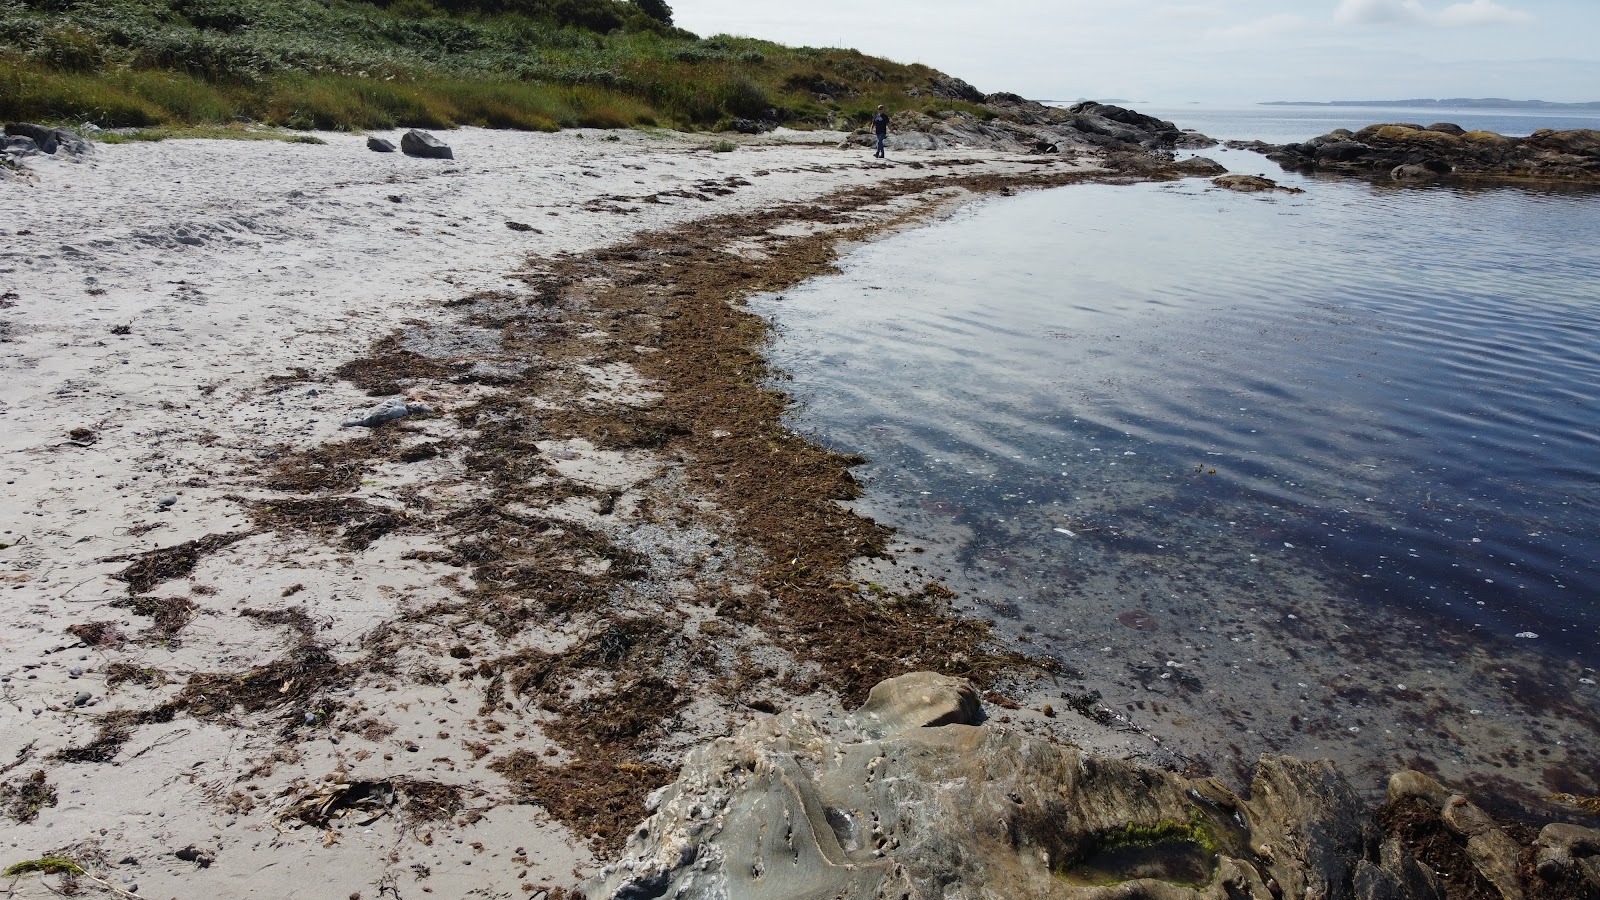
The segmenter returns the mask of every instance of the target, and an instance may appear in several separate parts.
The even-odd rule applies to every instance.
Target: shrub
[[[765,88],[743,73],[738,73],[727,79],[720,88],[720,104],[723,110],[732,115],[747,118],[760,118],[772,105],[771,99]]]
[[[100,68],[105,63],[105,52],[95,35],[75,25],[47,29],[38,36],[39,45],[36,53],[37,57],[58,69],[75,72],[91,71]]]

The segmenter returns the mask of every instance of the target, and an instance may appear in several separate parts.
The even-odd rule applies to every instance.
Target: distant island
[[[1444,108],[1574,110],[1600,110],[1600,101],[1576,103],[1560,103],[1538,100],[1514,100],[1499,98],[1453,98],[1445,99],[1366,100],[1360,101],[1280,101],[1264,102],[1257,105],[1270,106],[1366,107],[1439,107]]]

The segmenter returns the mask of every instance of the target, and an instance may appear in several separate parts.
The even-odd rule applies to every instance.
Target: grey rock
[[[28,123],[8,123],[5,127],[5,134],[14,137],[26,137],[34,141],[39,151],[46,154],[55,154],[60,151],[68,155],[81,155],[90,151],[91,145],[76,134],[65,129],[52,128]]]
[[[1194,780],[984,724],[972,685],[932,673],[917,673],[878,684],[861,710],[822,722],[791,712],[755,721],[735,736],[688,753],[678,779],[649,797],[650,818],[631,837],[624,856],[582,886],[590,900],[669,897],[679,900],[836,900],[1038,898],[1194,900],[1281,896],[1386,900],[1436,900],[1400,845],[1384,846],[1370,812],[1331,764],[1263,756],[1247,801],[1215,779]],[[1163,833],[1159,849],[1136,862],[1115,853],[1116,840],[1131,833]]]
[[[167,495],[160,498],[156,501],[156,505],[160,508],[165,509],[174,506],[177,502],[178,498],[174,495]]]
[[[401,151],[407,155],[416,157],[440,159],[453,159],[453,153],[450,147],[429,133],[413,129],[401,137]]]
[[[1391,776],[1387,789],[1388,802],[1394,803],[1409,799],[1418,799],[1430,806],[1438,808],[1452,795],[1450,791],[1430,776],[1413,770],[1404,770]]]
[[[81,677],[84,671],[81,667],[71,667],[69,670],[69,678],[75,679]]]
[[[386,139],[373,136],[368,136],[366,144],[369,149],[376,152],[389,153],[395,152],[396,146],[390,141]]]
[[[1600,890],[1600,871],[1600,831],[1564,823],[1545,825],[1534,845],[1535,851],[1534,866],[1538,876],[1554,883],[1574,875],[1591,882],[1594,888]]]
[[[1213,185],[1226,189],[1246,193],[1273,192],[1275,191],[1296,194],[1305,192],[1302,189],[1284,186],[1270,179],[1247,175],[1225,175],[1212,180]]]
[[[409,402],[401,398],[391,398],[364,413],[347,419],[342,423],[342,427],[375,427],[381,424],[414,415],[419,415],[432,412],[432,408],[426,404]]]
[[[1441,820],[1448,829],[1466,840],[1466,851],[1474,866],[1499,892],[1504,900],[1520,900],[1525,896],[1518,871],[1521,847],[1502,830],[1487,813],[1462,796],[1455,795],[1446,800],[1441,811]]]
[[[81,707],[87,705],[92,699],[92,695],[88,692],[78,692],[74,698],[74,706]]]
[[[1390,177],[1396,181],[1408,181],[1431,180],[1438,177],[1438,173],[1426,166],[1417,164],[1406,164],[1394,168],[1390,173]]]
[[[20,136],[6,136],[0,144],[4,151],[14,156],[28,156],[40,154],[41,150],[32,137]]]
[[[1228,170],[1225,166],[1207,157],[1194,157],[1176,162],[1173,168],[1184,175],[1206,177],[1218,176],[1227,174]]]

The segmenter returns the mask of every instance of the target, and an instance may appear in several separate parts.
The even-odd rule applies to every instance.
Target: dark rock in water
[[[1372,125],[1353,133],[1343,129],[1303,142],[1275,146],[1249,145],[1286,169],[1307,172],[1320,171],[1413,178],[1451,174],[1468,177],[1549,179],[1592,182],[1600,180],[1600,130],[1540,131],[1527,138],[1515,138],[1484,131],[1468,131],[1446,122],[1424,127],[1406,122]]]
[[[1174,164],[1173,168],[1185,175],[1206,177],[1224,175],[1228,172],[1227,168],[1214,160],[1204,157],[1194,157],[1189,159],[1179,161]]]
[[[5,126],[5,134],[12,137],[24,137],[32,140],[40,152],[53,155],[60,151],[70,155],[81,155],[90,151],[91,145],[71,131],[26,123],[10,123]]]
[[[1390,177],[1397,181],[1424,180],[1431,180],[1438,177],[1439,173],[1424,165],[1414,164],[1408,164],[1397,167],[1390,172]]]
[[[1216,178],[1212,182],[1215,186],[1239,192],[1250,193],[1279,191],[1293,194],[1304,193],[1302,189],[1283,186],[1270,179],[1247,175],[1228,175]]]
[[[397,148],[392,142],[386,139],[373,136],[368,136],[366,144],[368,149],[376,152],[387,153],[394,152]]]
[[[409,156],[438,159],[453,159],[453,153],[450,147],[429,133],[413,129],[402,136],[401,143],[402,152]]]
[[[1268,755],[1260,757],[1247,799],[1214,778],[1189,778],[984,723],[975,690],[964,680],[917,672],[878,684],[860,711],[821,722],[799,712],[761,718],[734,735],[688,753],[677,781],[650,795],[649,818],[633,833],[623,857],[582,886],[590,900],[668,897],[699,900],[880,900],[884,897],[1041,900],[1218,900],[1279,897],[1336,900],[1440,900],[1481,879],[1505,897],[1557,896],[1534,868],[1580,887],[1600,833],[1555,825],[1526,849],[1473,804],[1418,772],[1395,777],[1385,811],[1402,808],[1437,825],[1443,851],[1409,839],[1408,827],[1371,810],[1331,764]]]

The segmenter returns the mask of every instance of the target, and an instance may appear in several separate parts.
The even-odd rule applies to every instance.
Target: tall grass
[[[226,123],[237,117],[302,129],[360,129],[465,125],[540,130],[574,126],[720,128],[737,118],[775,120],[801,126],[863,124],[879,102],[895,108],[982,110],[981,106],[938,98],[926,91],[938,73],[923,66],[898,64],[849,50],[787,47],[754,39],[719,36],[701,39],[662,23],[620,0],[0,0],[0,116],[13,119],[91,121],[104,127]]]

